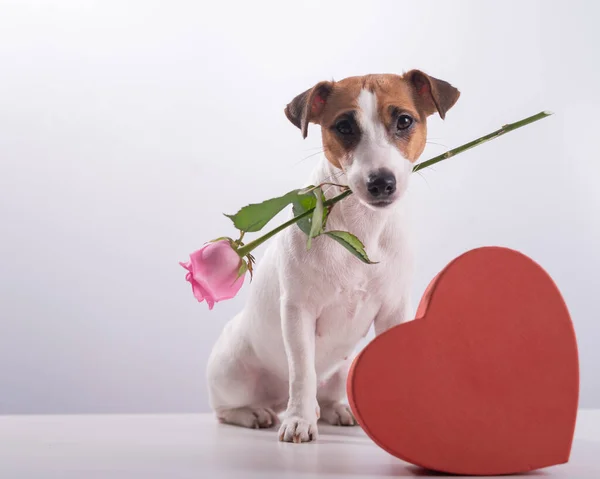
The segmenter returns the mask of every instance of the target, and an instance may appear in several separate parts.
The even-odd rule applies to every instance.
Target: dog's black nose
[[[389,171],[383,170],[375,174],[370,175],[366,185],[369,193],[374,197],[384,197],[392,195],[396,189],[396,180],[394,175]]]

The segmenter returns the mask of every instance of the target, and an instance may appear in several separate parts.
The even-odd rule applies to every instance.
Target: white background
[[[302,185],[318,158],[319,128],[312,126],[307,140],[286,120],[282,109],[292,97],[321,80],[377,72],[399,73],[418,67],[461,88],[462,97],[443,123],[437,116],[430,121],[430,143],[423,159],[541,110],[551,109],[557,114],[415,176],[411,188],[419,249],[415,301],[431,278],[455,256],[478,245],[501,245],[519,249],[541,263],[558,283],[572,314],[580,346],[582,407],[600,407],[599,227],[600,125],[599,3],[595,2],[507,1],[245,2],[17,1],[0,3],[0,413],[153,412],[207,411],[204,368],[211,346],[227,320],[243,305],[247,286],[235,300],[218,304],[212,312],[195,301],[178,262],[208,239],[236,233],[222,214]]]

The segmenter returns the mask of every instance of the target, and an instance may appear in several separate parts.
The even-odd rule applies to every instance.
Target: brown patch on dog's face
[[[335,166],[341,169],[360,141],[360,130],[358,126],[356,114],[359,109],[357,99],[362,87],[362,77],[352,77],[335,83],[324,109],[320,119],[322,140],[326,158]],[[350,128],[351,132],[343,135],[344,128]]]
[[[437,111],[442,118],[458,99],[460,93],[448,83],[429,76],[417,70],[412,70],[404,75],[382,74],[352,77],[336,82],[322,82],[298,96],[286,107],[286,116],[306,135],[308,122],[320,124],[325,155],[330,163],[346,172],[352,167],[350,182],[370,184],[373,176],[384,170],[387,178],[407,175],[408,166],[398,166],[402,159],[412,164],[421,156],[426,144],[427,130],[426,117]],[[376,191],[366,185],[367,191]]]

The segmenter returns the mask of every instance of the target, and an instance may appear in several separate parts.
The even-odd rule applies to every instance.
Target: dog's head
[[[309,122],[321,125],[324,152],[329,162],[346,173],[350,187],[362,202],[374,208],[388,207],[405,192],[413,165],[424,150],[427,131],[426,118],[437,111],[442,119],[459,98],[460,92],[448,83],[437,79],[417,70],[413,70],[403,75],[383,74],[352,77],[339,81],[323,81],[293,99],[285,109],[286,116],[307,137]]]

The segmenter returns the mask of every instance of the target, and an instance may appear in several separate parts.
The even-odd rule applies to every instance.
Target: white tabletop
[[[335,478],[430,477],[428,472],[418,469],[387,454],[367,438],[359,427],[345,428],[321,425],[319,442],[306,444],[284,444],[277,441],[275,430],[250,430],[218,424],[211,415],[76,415],[70,416],[0,416],[0,479],[72,479],[197,478],[307,478],[312,477]],[[583,410],[579,414],[575,441],[570,463],[533,473],[526,477],[540,475],[556,478],[600,479],[600,410]]]

